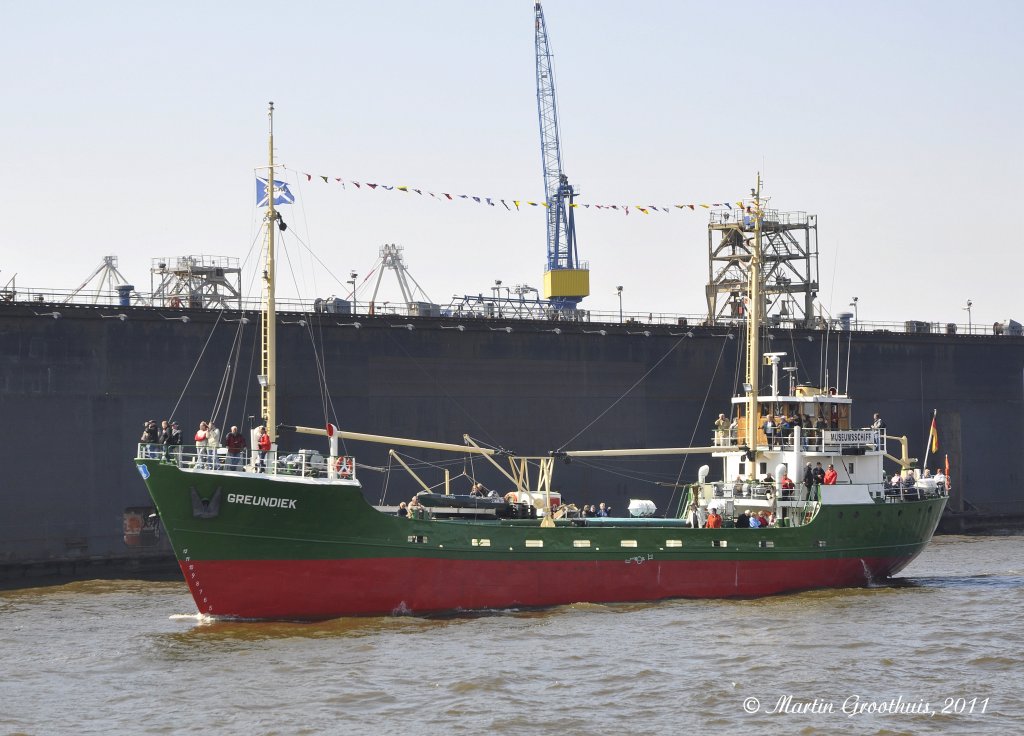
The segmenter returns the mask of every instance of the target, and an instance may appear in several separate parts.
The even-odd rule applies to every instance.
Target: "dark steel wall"
[[[333,408],[343,429],[461,443],[462,434],[524,454],[560,449],[708,444],[717,412],[729,412],[728,398],[736,385],[739,340],[726,337],[727,330],[693,329],[693,337],[671,334],[667,327],[629,326],[635,335],[617,326],[462,321],[465,331],[441,328],[458,322],[358,317],[361,329],[336,324],[354,320],[327,315],[309,325],[279,325],[279,421],[320,427],[325,418],[314,365],[314,344],[322,345]],[[0,448],[3,454],[0,562],[124,554],[120,517],[124,507],[149,503],[131,460],[144,420],[168,418],[206,345],[187,397],[175,412],[188,442],[200,419],[208,419],[238,322],[217,321],[216,312],[189,312],[189,323],[165,319],[171,311],[18,304],[0,306]],[[1024,338],[911,334],[857,333],[840,347],[840,372],[844,389],[848,351],[855,424],[866,426],[877,409],[893,431],[908,434],[912,456],[922,457],[932,409],[939,409],[940,451],[928,464],[935,469],[949,453],[955,489],[973,504],[1002,513],[1024,511],[1024,493],[1018,461],[1024,454]],[[666,510],[674,491],[652,482],[692,482],[706,457],[685,460],[575,462],[556,466],[555,484],[570,500],[605,501],[623,511],[630,497],[649,498]],[[260,408],[252,353],[258,341],[258,318],[243,329],[238,375],[246,378],[233,392],[229,422],[245,427]],[[797,355],[800,382],[819,383],[825,333],[775,330],[765,349]],[[369,499],[398,503],[418,490],[400,468],[389,474],[359,470]],[[508,487],[480,458],[464,466],[460,458],[452,469],[453,478],[466,469],[500,491]],[[353,443],[348,449],[365,465],[387,466],[386,447]],[[318,438],[285,435],[281,447],[322,446]],[[428,462],[452,457],[411,449],[407,455]],[[836,335],[829,344],[830,377],[836,382]],[[439,470],[424,470],[427,483],[441,483]],[[468,479],[456,478],[455,490],[468,489]],[[61,311],[60,320],[34,314]],[[605,327],[607,335],[583,333]],[[127,320],[101,317],[124,313]]]

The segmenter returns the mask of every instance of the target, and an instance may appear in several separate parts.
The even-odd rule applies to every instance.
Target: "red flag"
[[[947,453],[945,456],[945,471],[947,489],[950,485],[950,467],[948,455]]]

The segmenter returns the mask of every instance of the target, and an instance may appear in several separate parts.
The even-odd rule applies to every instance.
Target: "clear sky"
[[[74,288],[109,253],[131,281],[148,292],[151,259],[188,253],[246,257],[255,224],[253,169],[266,163],[266,101],[275,101],[277,157],[296,172],[478,196],[544,199],[535,90],[533,8],[529,0],[422,2],[15,2],[3,0],[3,154],[0,286],[16,273],[19,287]],[[761,169],[774,207],[818,215],[822,299],[834,313],[859,297],[861,320],[966,322],[965,303],[971,298],[976,325],[1024,315],[1019,285],[1022,269],[1024,4],[1017,2],[626,2],[549,0],[544,5],[554,56],[565,169],[586,202],[667,205],[740,199]],[[290,224],[337,276],[368,272],[382,243],[402,244],[411,272],[435,302],[447,303],[454,294],[487,293],[494,280],[540,287],[546,253],[541,209],[522,211],[305,181],[289,173],[303,204],[284,209]],[[580,257],[590,261],[592,292],[583,307],[616,311],[615,285],[623,285],[627,311],[701,313],[708,276],[706,211],[624,215],[590,209],[576,217]],[[299,288],[326,296],[345,289],[306,263]]]

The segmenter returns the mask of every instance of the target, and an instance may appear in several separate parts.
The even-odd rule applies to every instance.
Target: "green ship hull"
[[[677,519],[572,519],[545,528],[538,519],[437,519],[424,509],[418,517],[398,517],[367,504],[357,482],[246,473],[189,470],[159,459],[136,459],[200,612],[218,617],[316,619],[353,615],[424,614],[467,610],[539,607],[580,602],[652,601],[671,598],[755,597],[817,588],[862,586],[892,576],[914,559],[931,539],[946,503],[945,495],[890,503],[882,498],[866,504],[830,504],[828,486],[804,524],[760,529],[692,529]]]

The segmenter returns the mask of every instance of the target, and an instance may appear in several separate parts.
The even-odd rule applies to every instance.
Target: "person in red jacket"
[[[835,469],[833,464],[829,464],[825,473],[823,481],[825,485],[835,485],[837,481],[837,473]]]
[[[794,494],[795,486],[794,482],[788,475],[788,473],[784,472],[779,483],[781,491],[781,497],[785,499],[792,498]]]
[[[722,524],[722,517],[718,513],[716,508],[712,507],[708,516],[705,527],[708,528],[721,528]]]
[[[260,426],[257,431],[258,432],[257,443],[257,447],[259,451],[259,466],[256,472],[265,472],[266,468],[266,457],[271,449],[271,440],[264,426]]]

